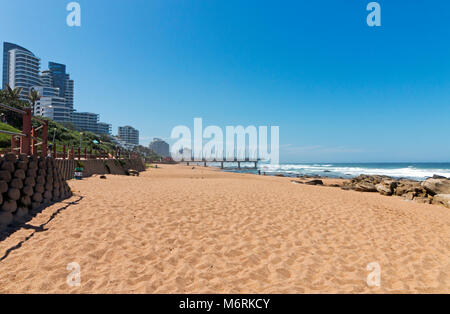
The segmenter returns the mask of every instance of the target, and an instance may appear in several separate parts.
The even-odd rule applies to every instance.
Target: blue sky
[[[78,110],[101,113],[101,120],[113,124],[115,134],[119,125],[129,124],[141,130],[141,144],[147,144],[154,137],[168,138],[173,127],[180,125],[192,126],[194,117],[202,117],[204,125],[275,125],[280,126],[281,161],[293,162],[450,161],[450,1],[421,1],[387,0],[379,1],[382,11],[382,27],[369,28],[366,23],[368,0],[280,1],[229,0],[225,1],[203,0],[190,1],[172,0],[80,0],[83,24],[79,29],[66,26],[66,0],[0,0],[0,41],[9,41],[26,47],[40,57],[45,69],[49,61],[65,63],[75,83],[75,106]]]

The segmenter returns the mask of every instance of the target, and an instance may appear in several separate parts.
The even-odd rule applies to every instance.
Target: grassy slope
[[[11,136],[9,135],[0,133],[0,148],[9,148],[11,143]],[[9,125],[2,122],[0,122],[0,130],[8,131],[13,132],[21,133],[21,131]]]
[[[49,145],[53,140],[54,129],[55,131],[55,141],[57,145],[58,151],[62,151],[62,145],[66,145],[68,147],[73,146],[78,149],[80,142],[80,135],[82,140],[82,148],[87,147],[88,149],[99,150],[108,152],[112,152],[115,150],[115,146],[107,136],[100,136],[90,132],[83,132],[82,137],[78,131],[67,128],[63,125],[50,120],[49,121],[49,132],[48,137]],[[0,149],[9,148],[10,146],[10,135],[0,133]],[[20,133],[21,131],[7,124],[0,122],[0,130],[3,130]],[[40,125],[39,123],[33,121],[33,125],[36,127]],[[94,140],[98,141],[100,143],[95,145]],[[41,136],[40,132],[37,136]]]

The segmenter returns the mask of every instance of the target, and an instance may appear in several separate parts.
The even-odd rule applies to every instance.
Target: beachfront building
[[[153,152],[162,157],[170,157],[169,146],[170,145],[161,139],[157,138],[155,138],[149,145],[149,147]]]
[[[107,123],[99,122],[97,126],[97,134],[107,135],[111,135],[112,131],[112,125]]]
[[[31,87],[38,91],[41,98],[37,103],[34,109],[34,115],[46,117],[60,123],[71,122],[74,103],[74,94],[73,90],[74,86],[74,82],[70,79],[70,75],[66,73],[66,66],[63,64],[49,62],[49,70],[43,71],[40,77],[41,85]]]
[[[27,100],[30,89],[33,86],[41,85],[40,72],[40,59],[35,56],[32,52],[15,44],[5,42],[3,46],[3,88],[5,88],[7,83],[12,88],[23,88],[19,97],[23,100]]]
[[[48,71],[44,71],[42,74],[42,81],[45,82],[46,86],[50,87],[58,88],[59,92],[59,97],[65,98],[66,102],[66,107],[73,111],[74,103],[74,81],[70,79],[70,75],[66,71],[66,65],[58,63],[53,62],[49,62],[48,67],[49,67]]]
[[[118,130],[118,137],[122,140],[127,144],[134,145],[139,145],[139,131],[136,129],[130,126],[125,126],[123,127],[119,127]]]
[[[61,123],[67,122],[71,122],[71,118],[72,110],[68,109],[66,105],[66,101],[65,98],[59,97],[42,97],[36,104],[34,111],[36,116],[40,116],[48,118]]]
[[[97,133],[98,129],[99,115],[94,113],[86,112],[76,112],[75,110],[72,114],[72,122],[78,131],[88,131],[90,132]]]
[[[59,89],[54,87],[46,86],[33,86],[32,89],[36,90],[41,96],[39,100],[33,109],[33,115],[38,116],[46,117],[58,122],[71,122],[72,109],[67,107],[66,100],[65,98],[59,96]]]
[[[70,79],[70,75],[68,74],[66,74],[65,91],[64,97],[66,100],[66,106],[72,109],[73,112],[74,104],[74,81]]]
[[[127,143],[118,136],[112,136],[111,139],[113,143],[114,143],[121,148],[124,149],[132,151],[136,146],[136,145]]]
[[[99,114],[87,112],[78,112],[74,111],[72,114],[72,118],[71,123],[75,126],[76,130],[82,132],[82,131],[95,133],[100,135],[102,134],[106,135],[110,135],[112,128],[111,124],[104,123],[99,121]]]

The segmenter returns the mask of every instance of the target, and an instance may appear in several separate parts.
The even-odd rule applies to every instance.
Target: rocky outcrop
[[[344,183],[341,188],[345,190],[351,190],[363,192],[377,192],[383,195],[390,196],[400,196],[408,200],[413,200],[417,202],[429,204],[439,204],[450,208],[449,204],[450,196],[450,179],[439,176],[435,176],[422,182],[410,180],[398,180],[384,176],[376,176],[362,175]]]
[[[362,175],[353,179],[349,182],[344,183],[344,184],[343,188],[347,190],[353,190],[361,192],[377,192],[377,185],[379,185],[386,177],[380,176],[376,176]]]
[[[304,183],[307,185],[324,185],[323,181],[318,179],[316,180],[314,180],[310,181]]]
[[[433,204],[442,205],[448,208],[450,208],[450,194],[438,194],[434,196],[432,202]]]
[[[450,181],[449,179],[439,178],[431,178],[424,181],[420,184],[428,193],[432,195],[441,194],[450,194]]]
[[[53,159],[34,156],[19,155],[17,158],[15,154],[9,153],[0,159],[0,191],[0,229],[14,222],[21,222],[27,216],[29,211],[45,206],[57,201],[70,197],[72,193],[69,187],[63,178]]]

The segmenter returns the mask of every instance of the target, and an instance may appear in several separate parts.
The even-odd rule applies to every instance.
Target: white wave
[[[315,174],[322,175],[326,172],[336,176],[356,177],[362,174],[369,175],[383,175],[393,177],[399,177],[417,179],[422,180],[428,177],[432,177],[434,175],[438,175],[450,178],[450,169],[426,168],[418,168],[413,166],[409,166],[401,168],[372,168],[344,166],[322,165],[315,164],[313,165],[260,165],[260,170],[268,172],[275,172],[295,174]]]

